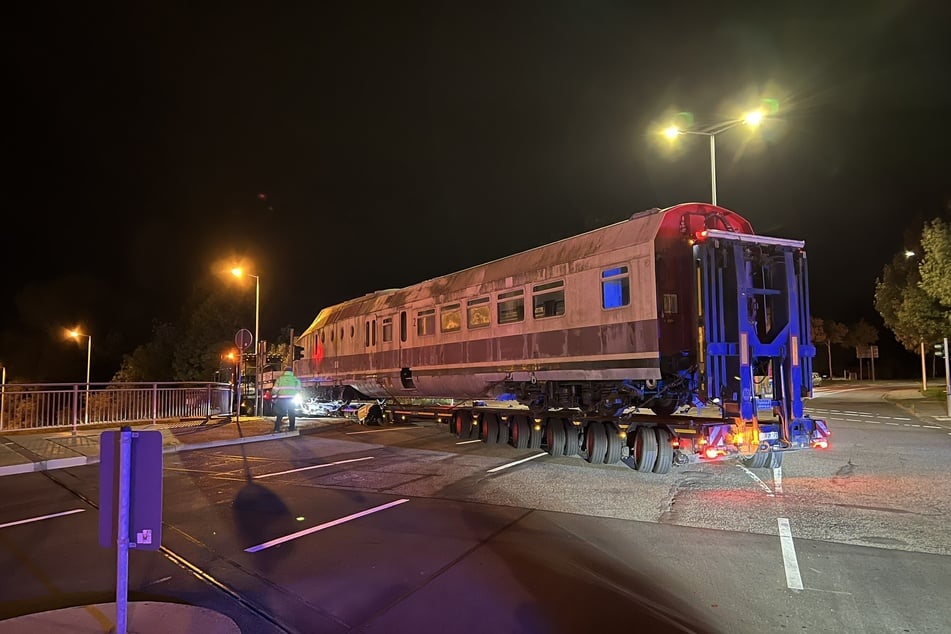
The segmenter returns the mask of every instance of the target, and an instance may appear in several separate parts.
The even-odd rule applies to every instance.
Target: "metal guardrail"
[[[233,415],[236,407],[233,386],[228,383],[173,383],[129,383],[30,384],[4,384],[0,393],[0,431],[34,430],[99,425],[106,423],[118,424],[175,419]]]

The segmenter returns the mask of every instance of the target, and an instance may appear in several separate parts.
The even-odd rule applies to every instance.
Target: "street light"
[[[255,356],[255,416],[260,416],[261,370],[261,359],[259,331],[260,295],[260,277],[246,272],[240,267],[236,267],[230,270],[234,276],[239,278],[243,276],[253,277],[256,283],[255,304],[255,327],[254,334]]]
[[[86,337],[88,341],[87,352],[86,385],[85,390],[86,394],[85,405],[85,423],[89,424],[89,400],[90,380],[91,358],[91,353],[92,339],[91,335],[82,333],[75,329],[68,331],[69,336],[77,340],[81,337]]]
[[[741,124],[755,127],[759,125],[765,117],[765,113],[761,110],[747,112],[741,119],[724,122],[704,131],[682,129],[675,125],[665,128],[662,132],[666,137],[672,140],[683,134],[703,136],[709,137],[710,141],[711,194],[711,201],[713,205],[717,205],[716,176],[716,159],[715,140],[716,136]]]

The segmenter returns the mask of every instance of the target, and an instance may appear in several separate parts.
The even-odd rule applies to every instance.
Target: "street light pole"
[[[711,193],[711,203],[717,206],[716,163],[716,147],[715,140],[716,136],[731,129],[739,124],[743,124],[755,127],[761,122],[764,115],[761,111],[754,111],[747,114],[741,119],[725,122],[704,131],[696,130],[683,130],[674,125],[663,130],[664,135],[671,139],[684,134],[703,136],[709,137],[710,155]]]
[[[255,390],[254,401],[255,407],[254,411],[256,416],[261,416],[261,391],[262,379],[261,372],[262,368],[261,359],[261,350],[259,333],[260,297],[260,276],[247,273],[240,267],[235,267],[230,271],[234,276],[239,277],[246,275],[255,279],[256,286],[255,299],[255,327],[254,334],[255,356]]]
[[[88,426],[89,420],[89,403],[90,381],[91,359],[92,335],[82,333],[77,330],[69,330],[69,335],[75,339],[82,337],[87,337],[87,362],[86,375],[85,398],[85,412],[84,421]]]
[[[262,368],[261,359],[261,349],[259,333],[260,283],[260,276],[254,275],[256,282],[255,315],[255,334],[254,332],[255,343],[255,416],[261,416],[261,391],[262,379],[261,372]]]

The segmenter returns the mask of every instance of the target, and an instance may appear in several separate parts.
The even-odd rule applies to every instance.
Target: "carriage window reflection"
[[[607,309],[611,309],[629,305],[630,303],[630,284],[627,266],[619,266],[607,270],[603,270],[601,274],[602,282],[602,308]]]
[[[489,326],[491,321],[490,318],[489,297],[484,297],[467,301],[467,325],[469,329],[475,329]]]

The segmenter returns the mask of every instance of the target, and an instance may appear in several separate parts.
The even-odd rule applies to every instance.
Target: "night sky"
[[[717,136],[717,202],[748,218],[758,233],[805,240],[810,260],[813,315],[849,323],[864,317],[879,326],[873,306],[874,280],[903,244],[903,234],[917,215],[929,220],[951,209],[951,4],[940,1],[698,3],[592,2],[367,2],[331,4],[233,3],[97,7],[82,3],[27,4],[5,20],[4,290],[0,310],[0,363],[8,367],[8,380],[84,380],[84,346],[62,342],[59,328],[80,324],[94,336],[93,380],[108,380],[124,354],[150,338],[154,320],[175,320],[195,284],[221,272],[224,262],[241,256],[261,278],[261,332],[272,341],[283,326],[305,330],[321,307],[379,289],[405,286],[617,221],[644,209],[710,199],[709,146],[705,137],[682,136],[674,147],[657,133],[673,113],[691,111],[697,124],[718,124],[774,98],[780,107],[753,136],[741,126]],[[254,288],[247,286],[248,328],[253,328]],[[898,348],[883,328],[881,346]]]

